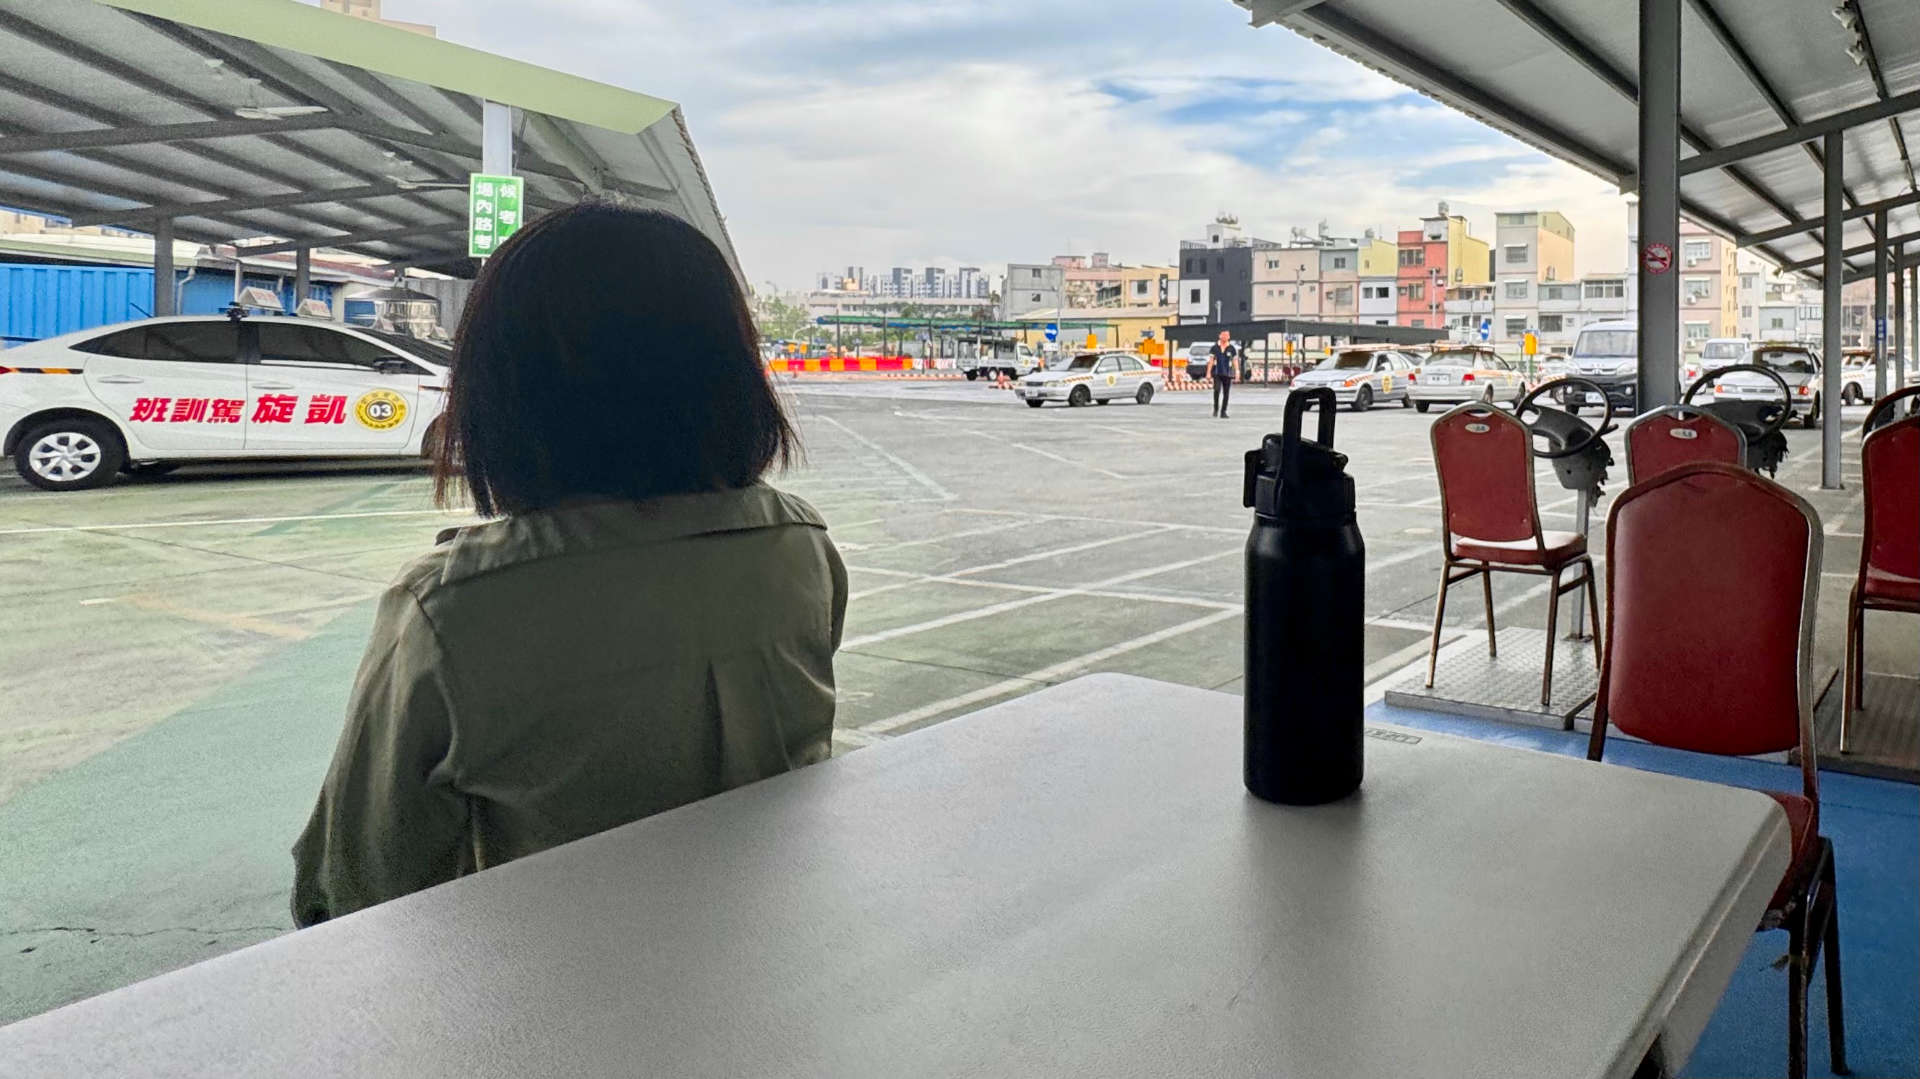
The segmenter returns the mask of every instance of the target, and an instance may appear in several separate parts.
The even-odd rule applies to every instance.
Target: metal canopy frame
[[[466,176],[482,170],[483,102],[513,108],[515,171],[525,178],[529,217],[597,193],[676,213],[710,235],[739,274],[737,257],[676,104],[286,0],[0,0],[0,203],[69,219],[77,226],[118,226],[203,244],[236,244],[251,253],[331,247],[394,263],[471,276],[477,267],[466,257]]]
[[[1920,192],[1902,124],[1920,117],[1920,6],[1909,0],[1821,0],[1639,0],[1633,5],[1572,0],[1354,0],[1235,0],[1259,25],[1279,24],[1530,144],[1640,194],[1640,406],[1668,404],[1677,396],[1679,272],[1671,268],[1680,214],[1749,247],[1785,270],[1817,276],[1825,289],[1824,347],[1830,359],[1839,355],[1842,284],[1865,277],[1875,281],[1877,385],[1886,386],[1887,280],[1920,291],[1906,276],[1920,261],[1906,251],[1920,236]],[[1826,408],[1824,421],[1822,486],[1840,487],[1838,408]],[[1824,367],[1823,401],[1839,401],[1839,362]]]

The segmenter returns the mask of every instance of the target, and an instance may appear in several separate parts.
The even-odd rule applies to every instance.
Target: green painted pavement
[[[87,761],[36,784],[0,807],[0,1022],[10,1021],[288,931],[292,841],[305,822],[339,734],[347,696],[370,626],[374,605],[370,599],[349,609],[310,638],[280,650],[205,699]]]

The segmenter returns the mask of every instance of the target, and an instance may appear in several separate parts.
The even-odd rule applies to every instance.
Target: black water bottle
[[[1359,787],[1363,772],[1363,621],[1365,551],[1355,517],[1354,483],[1345,472],[1346,457],[1332,450],[1336,401],[1330,388],[1290,393],[1281,435],[1267,434],[1260,448],[1246,454],[1243,503],[1256,511],[1246,553],[1245,785],[1254,795],[1272,802],[1310,806],[1342,798]],[[1301,439],[1302,412],[1317,403],[1319,411],[1318,441]]]

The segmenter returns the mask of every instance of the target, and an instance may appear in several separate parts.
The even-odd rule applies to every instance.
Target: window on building
[[[1248,307],[1247,301],[1240,301],[1238,305],[1239,311],[1243,313],[1247,311]]]
[[[1540,290],[1540,300],[1548,301],[1572,300],[1577,299],[1577,288],[1565,285],[1543,285]]]
[[[1527,319],[1523,317],[1508,317],[1504,320],[1505,336],[1509,338],[1517,338],[1523,335],[1527,330]]]
[[[1700,262],[1705,261],[1711,257],[1712,246],[1710,240],[1688,240],[1683,245],[1683,258],[1689,262]]]
[[[1506,245],[1503,249],[1505,262],[1511,264],[1525,264],[1529,258],[1529,245],[1521,244],[1516,245]]]
[[[1588,299],[1605,298],[1619,298],[1624,296],[1624,280],[1619,280],[1587,281],[1583,287],[1584,297]]]
[[[1348,267],[1348,258],[1344,255],[1335,255],[1332,260],[1332,265],[1334,269],[1344,269]]]
[[[1425,321],[1421,318],[1414,318],[1409,321],[1412,328],[1425,328]]]
[[[1690,304],[1700,303],[1710,299],[1712,292],[1712,283],[1710,278],[1704,277],[1685,277],[1682,281],[1684,302]]]
[[[1757,275],[1749,273],[1740,275],[1739,286],[1742,289],[1751,290],[1757,287]]]
[[[1684,323],[1685,341],[1689,344],[1697,344],[1704,343],[1709,337],[1709,323],[1702,321],[1688,321]]]
[[[1042,277],[1042,272],[1039,268],[1030,269],[1030,278],[1037,280]]]
[[[1200,290],[1197,288],[1189,289],[1189,302],[1197,304],[1201,302]]]
[[[1504,283],[1503,295],[1506,300],[1526,300],[1529,294],[1528,282],[1524,280],[1511,280]]]
[[[1750,306],[1740,306],[1740,317],[1743,318],[1751,317],[1753,313],[1753,308]]]
[[[1422,300],[1424,297],[1424,282],[1415,281],[1405,285],[1405,297],[1412,300]]]
[[[1539,317],[1539,330],[1543,333],[1560,333],[1563,328],[1563,321],[1562,316],[1555,314],[1544,314]]]
[[[1270,270],[1275,270],[1279,269],[1279,259],[1266,259],[1266,268]]]
[[[1523,226],[1529,223],[1528,220],[1531,215],[1524,213],[1501,213],[1496,215],[1498,224],[1504,226]]]
[[[1783,315],[1777,314],[1773,314],[1768,317],[1768,329],[1773,330],[1785,330],[1785,319]]]
[[[1345,305],[1353,302],[1353,291],[1351,286],[1341,286],[1330,289],[1328,296],[1330,302],[1336,305]]]
[[[1145,297],[1148,295],[1150,282],[1143,280],[1136,280],[1132,282],[1132,294],[1137,297]]]
[[[1424,266],[1424,249],[1418,247],[1401,249],[1399,253],[1399,265],[1405,267]]]
[[[1032,293],[1030,296],[1030,302],[1037,303],[1041,302],[1042,297],[1040,293]]]

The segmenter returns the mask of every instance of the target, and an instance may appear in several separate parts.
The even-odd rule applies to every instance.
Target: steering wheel
[[[1869,412],[1861,428],[1863,438],[1874,431],[1900,419],[1902,410],[1908,415],[1920,414],[1920,385],[1915,385],[1887,395],[1877,402]],[[1903,400],[1908,402],[1904,410],[1895,408],[1895,404]]]
[[[1562,444],[1562,448],[1543,451],[1536,447],[1531,449],[1535,457],[1547,459],[1569,458],[1580,454],[1615,429],[1611,405],[1607,400],[1604,388],[1592,381],[1578,376],[1565,375],[1540,383],[1513,406],[1513,415],[1529,428],[1530,433]],[[1561,393],[1563,402],[1567,396],[1564,391],[1582,385],[1590,388],[1603,399],[1602,424],[1597,430],[1567,410],[1540,407],[1536,402],[1541,396],[1550,392]],[[1539,414],[1531,423],[1521,417],[1530,409]]]
[[[1751,445],[1783,431],[1792,414],[1792,393],[1780,374],[1771,367],[1755,364],[1741,364],[1724,367],[1701,375],[1685,390],[1681,404],[1708,411],[1740,428]],[[1780,394],[1780,403],[1751,401],[1716,401],[1702,405],[1694,405],[1693,398],[1700,389],[1733,372],[1755,372],[1766,376],[1774,382]]]

